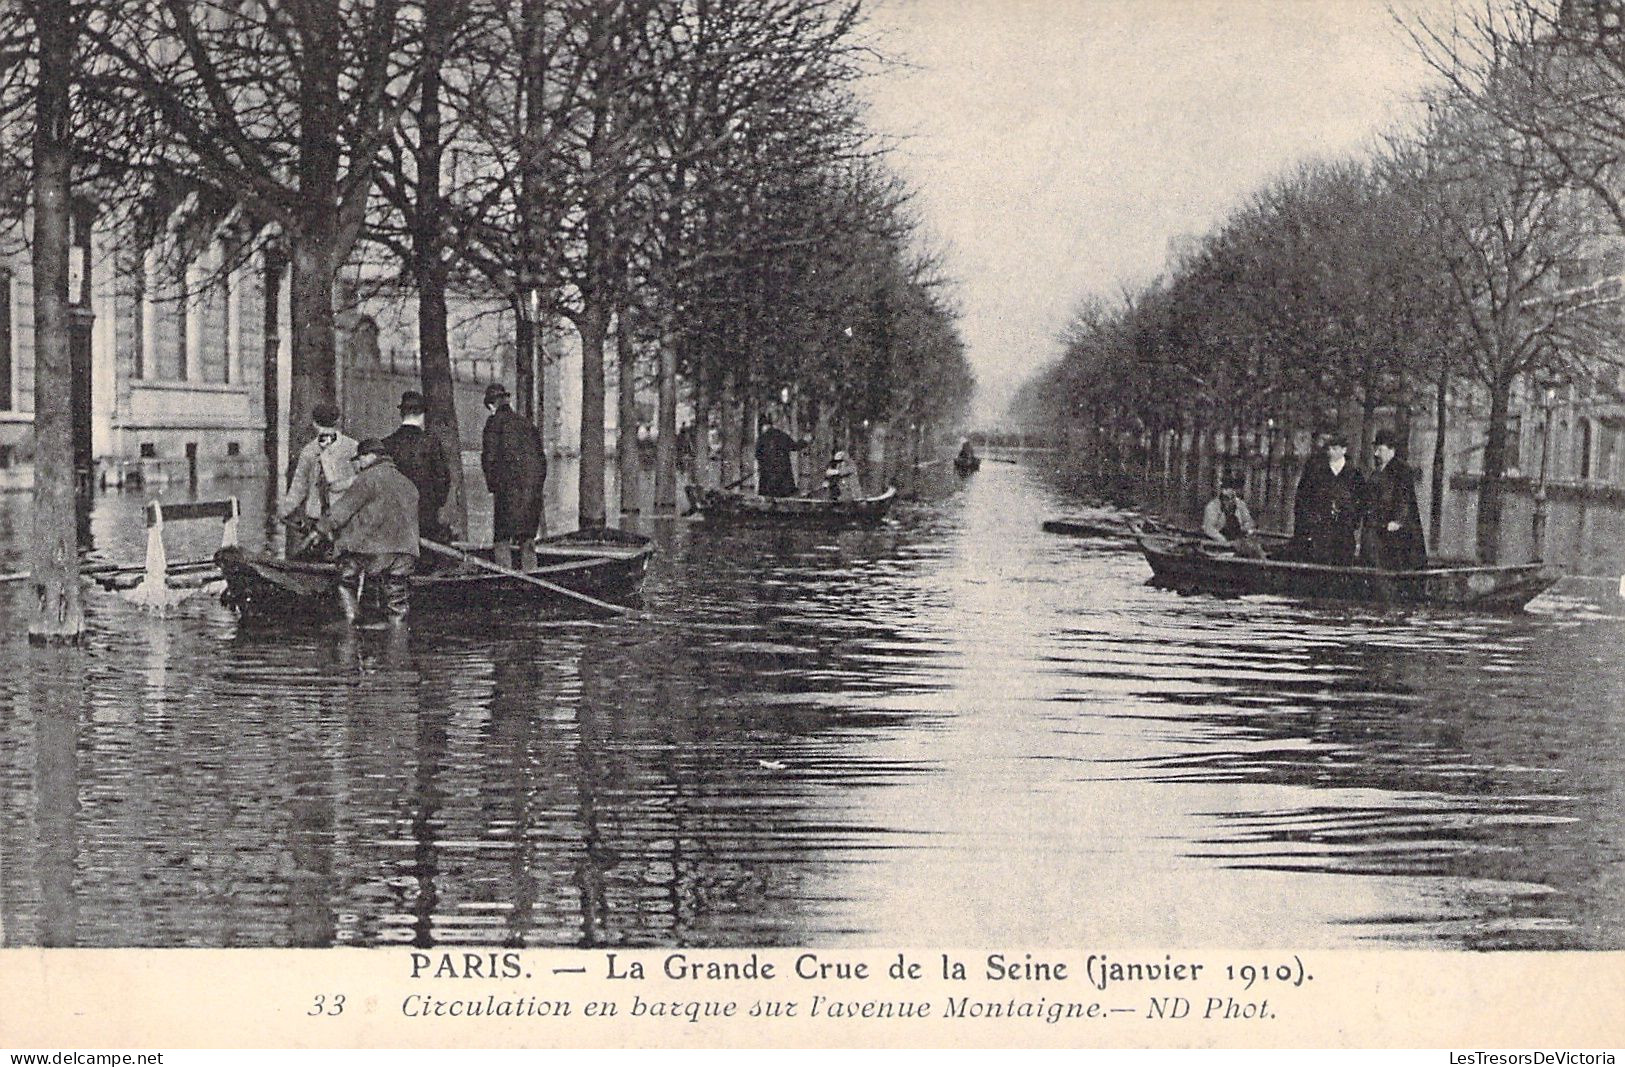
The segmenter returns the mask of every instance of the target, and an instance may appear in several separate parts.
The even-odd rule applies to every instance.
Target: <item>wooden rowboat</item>
[[[294,561],[232,547],[223,549],[215,556],[227,585],[221,601],[246,616],[299,616],[324,619],[338,615],[338,570],[334,563]],[[595,597],[623,596],[638,589],[654,547],[648,538],[611,528],[572,532],[543,539],[537,546],[538,566],[528,573],[547,582]],[[578,601],[516,578],[464,564],[413,575],[410,601],[413,613],[487,609],[499,605],[545,610],[574,609]],[[470,554],[489,559],[491,550],[471,550]]]
[[[878,523],[886,516],[896,496],[896,488],[890,487],[877,496],[833,501],[825,497],[767,497],[727,490],[687,486],[686,490],[692,509],[701,513],[709,521],[734,522],[767,522],[810,525],[853,525]]]
[[[1558,581],[1562,572],[1541,563],[1495,566],[1434,562],[1422,570],[1392,571],[1356,566],[1347,567],[1291,561],[1243,558],[1184,539],[1149,534],[1138,537],[1139,545],[1153,571],[1153,584],[1178,590],[1238,594],[1262,593],[1320,599],[1341,599],[1386,604],[1412,604],[1515,612]]]

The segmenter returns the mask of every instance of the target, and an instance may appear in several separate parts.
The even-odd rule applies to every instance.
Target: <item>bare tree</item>
[[[72,374],[69,350],[69,231],[74,130],[70,99],[83,10],[64,0],[27,0],[26,9],[32,19],[38,41],[33,150],[33,238],[32,259],[35,326],[35,437],[30,642],[46,644],[72,644],[82,641],[84,622],[80,601],[72,422]]]

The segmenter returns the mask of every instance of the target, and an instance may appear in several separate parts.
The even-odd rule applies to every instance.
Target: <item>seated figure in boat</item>
[[[1245,502],[1240,495],[1243,484],[1240,478],[1228,474],[1223,480],[1216,496],[1206,504],[1203,515],[1202,530],[1206,544],[1223,546],[1234,550],[1237,555],[1255,559],[1264,559],[1264,553],[1256,535],[1256,525]]]
[[[955,459],[956,466],[967,468],[979,465],[979,459],[970,440],[965,439]]]
[[[1328,435],[1324,452],[1315,452],[1306,462],[1294,493],[1294,525],[1289,554],[1293,560],[1347,567],[1355,562],[1356,533],[1359,527],[1364,497],[1364,477],[1347,457],[1347,439],[1338,431]]]
[[[1361,559],[1366,565],[1391,570],[1411,570],[1426,567],[1426,549],[1415,488],[1416,472],[1397,457],[1398,436],[1386,429],[1377,432],[1374,439],[1375,472],[1368,483],[1361,536]]]
[[[334,539],[339,558],[341,608],[348,623],[358,624],[361,614],[361,601],[365,583],[370,580],[380,582],[387,614],[391,623],[404,623],[408,613],[411,574],[415,568],[419,551],[419,503],[416,485],[398,470],[384,442],[369,438],[359,444],[354,464],[358,472],[348,491],[318,523],[318,530]]]
[[[334,404],[318,403],[312,410],[314,437],[300,450],[278,517],[295,531],[290,538],[289,558],[326,558],[328,545],[316,543],[321,539],[313,536],[316,521],[328,513],[339,497],[348,489],[355,477],[354,460],[358,442],[339,431],[340,415]]]
[[[787,433],[775,427],[771,418],[763,418],[754,452],[757,463],[758,493],[768,497],[788,497],[796,495],[797,488],[790,455],[805,448],[810,442],[796,440]]]
[[[830,501],[838,501],[851,498],[845,482],[856,477],[857,470],[843,450],[835,450],[824,473],[825,486]]]

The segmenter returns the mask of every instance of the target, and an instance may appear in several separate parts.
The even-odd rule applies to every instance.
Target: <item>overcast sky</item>
[[[871,85],[872,124],[903,139],[893,163],[915,187],[928,233],[945,249],[963,313],[961,330],[980,384],[975,414],[983,421],[998,416],[1016,384],[1058,352],[1054,339],[1080,297],[1141,284],[1163,270],[1171,237],[1205,233],[1251,192],[1301,159],[1356,153],[1413,111],[1428,73],[1382,0],[876,0],[870,14],[888,52],[912,65]],[[1425,1],[1435,10],[1448,0],[1405,0],[1407,10]]]

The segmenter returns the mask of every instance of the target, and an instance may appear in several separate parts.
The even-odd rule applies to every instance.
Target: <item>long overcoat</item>
[[[787,497],[795,495],[797,489],[791,459],[791,453],[801,450],[804,446],[782,430],[770,426],[760,434],[755,447],[755,455],[757,462],[758,490],[761,495],[773,497]]]
[[[1369,481],[1363,522],[1361,548],[1362,561],[1372,566],[1395,570],[1418,569],[1426,565],[1426,548],[1415,487],[1416,471],[1394,457]],[[1390,522],[1399,525],[1397,530],[1388,530]]]
[[[411,481],[418,491],[418,508],[420,532],[426,537],[443,540],[444,532],[439,521],[439,513],[447,498],[450,486],[450,473],[446,458],[437,440],[423,428],[404,423],[382,441],[399,471]]]
[[[481,459],[482,472],[494,503],[493,539],[498,544],[534,539],[539,527],[543,506],[543,491],[547,469],[540,433],[533,423],[504,403],[488,419],[483,432]]]
[[[1310,562],[1337,565],[1349,565],[1355,562],[1357,532],[1359,528],[1364,498],[1364,477],[1353,463],[1346,463],[1340,472],[1334,474],[1324,453],[1319,453],[1306,463],[1295,493],[1292,553],[1296,558]]]

